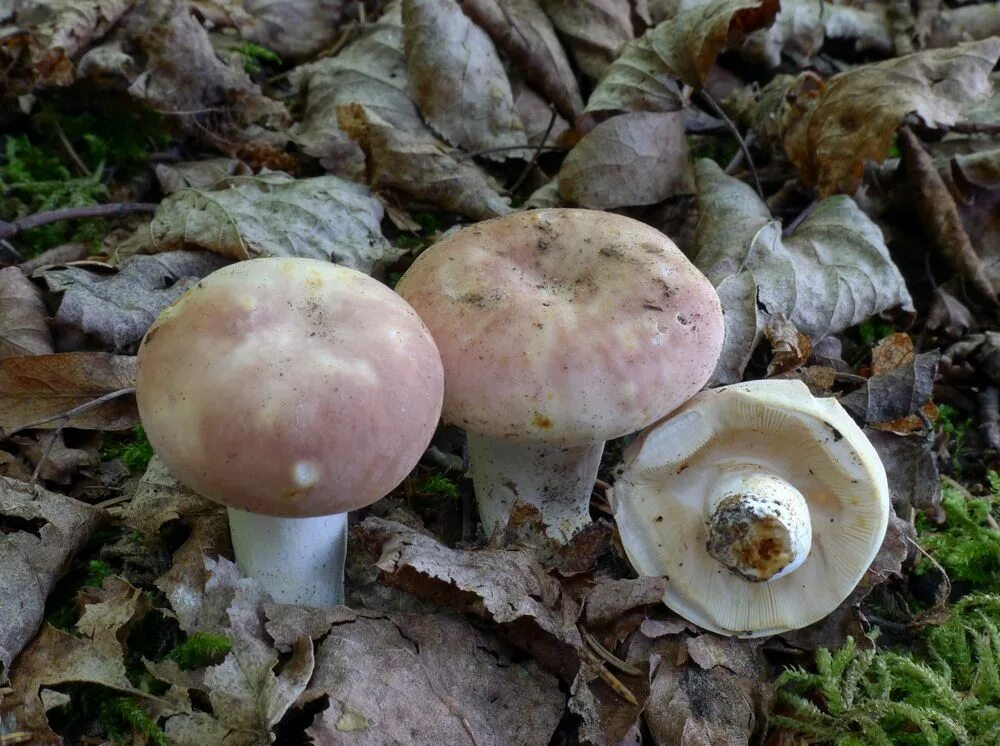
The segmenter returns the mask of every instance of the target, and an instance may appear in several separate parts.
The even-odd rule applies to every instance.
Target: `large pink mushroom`
[[[238,564],[247,575],[258,578],[276,601],[329,607],[342,600],[347,512],[375,502],[393,489],[417,463],[437,426],[443,394],[442,362],[430,334],[413,309],[388,288],[360,272],[310,259],[257,259],[228,266],[208,276],[165,310],[147,333],[138,352],[137,396],[141,418],[154,450],[181,481],[208,498],[228,506],[233,544]]]
[[[614,214],[578,209],[545,209],[518,213],[480,223],[450,234],[419,256],[396,288],[419,313],[432,332],[441,353],[445,372],[444,419],[466,429],[480,515],[488,536],[504,528],[516,503],[529,503],[539,510],[549,535],[564,542],[589,522],[589,500],[606,440],[633,432],[664,416],[697,392],[706,383],[718,359],[724,335],[721,307],[714,288],[665,235],[640,222]]]

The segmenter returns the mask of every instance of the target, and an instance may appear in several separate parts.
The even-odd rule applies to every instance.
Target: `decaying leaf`
[[[0,358],[44,354],[53,352],[51,335],[47,323],[47,314],[40,290],[16,267],[0,268],[0,309],[4,310],[0,316]]]
[[[285,256],[330,260],[369,273],[377,262],[396,258],[400,254],[382,236],[380,226],[383,209],[366,187],[331,175],[297,180],[283,173],[270,172],[254,177],[230,177],[209,190],[184,189],[166,198],[159,206],[151,223],[137,231],[118,251],[123,255],[144,252],[159,252],[198,247],[238,260],[260,257]]]
[[[983,39],[993,36],[1000,36],[1000,13],[995,2],[935,8],[930,20],[927,42],[927,47],[949,47],[964,41]]]
[[[242,0],[243,9],[253,18],[252,26],[243,29],[243,36],[277,53],[282,58],[297,59],[304,58],[320,52],[334,41],[339,33],[343,12],[347,4],[344,0]]]
[[[527,552],[513,550],[487,549],[475,551],[453,550],[439,543],[435,539],[395,522],[369,517],[355,532],[356,539],[382,551],[377,565],[383,572],[383,582],[445,606],[480,617],[504,626],[512,642],[532,653],[542,665],[569,681],[575,676],[577,662],[572,650],[582,644],[576,623],[580,608]]]
[[[359,612],[350,620],[334,623],[317,654],[316,673],[309,685],[314,695],[327,695],[331,705],[320,714],[308,732],[318,743],[368,744],[407,743],[548,744],[562,715],[564,700],[555,677],[540,671],[534,663],[513,663],[503,646],[461,619],[440,615],[387,615]]]
[[[223,508],[192,491],[176,479],[159,457],[154,455],[138,484],[134,495],[126,508],[124,519],[126,525],[148,536],[155,536],[163,524],[175,519],[197,520],[220,515],[224,512]]]
[[[940,351],[932,350],[915,356],[908,362],[886,373],[872,376],[862,387],[840,398],[841,404],[859,424],[891,422],[915,414],[929,401],[940,355]]]
[[[427,130],[413,134],[392,126],[360,105],[352,105],[338,109],[339,122],[344,131],[363,148],[368,160],[368,179],[374,190],[389,190],[407,196],[418,204],[427,204],[475,219],[486,219],[511,212],[508,204],[498,193],[486,174],[469,160],[461,160],[461,155],[436,139]]]
[[[658,604],[662,601],[668,580],[661,577],[644,576],[634,579],[600,579],[587,594],[584,609],[584,618],[588,626],[599,626],[613,622],[619,618],[626,612],[637,607]]]
[[[64,293],[56,317],[57,324],[78,329],[94,338],[115,352],[133,352],[147,330],[162,310],[205,276],[228,263],[223,257],[207,252],[185,251],[172,251],[151,255],[136,255],[123,260],[117,273],[109,276],[92,271],[86,265],[48,268],[38,272],[51,291]]]
[[[155,168],[155,173],[164,194],[171,194],[185,188],[207,189],[230,176],[246,176],[252,172],[242,161],[231,158],[209,158],[203,160],[173,163],[174,164],[158,164]]]
[[[940,483],[936,457],[934,451],[934,433],[931,429],[923,433],[903,434],[866,427],[865,435],[875,448],[886,471],[892,503],[901,514],[908,505],[933,516],[943,517],[940,508]]]
[[[47,431],[27,436],[14,436],[10,441],[18,447],[18,452],[34,470],[41,463],[39,478],[61,484],[69,484],[80,468],[87,466],[95,466],[101,461],[96,447],[86,448],[73,448],[66,445],[63,434]]]
[[[839,193],[853,194],[859,185],[865,160],[883,161],[888,155],[893,136],[905,117],[912,114],[929,126],[944,126],[956,122],[963,109],[991,94],[988,76],[1000,55],[1000,37],[984,41],[961,44],[950,49],[926,51],[860,67],[835,76],[825,83],[804,104],[806,109],[787,121],[784,132],[785,150],[805,183],[817,186],[823,196]],[[797,80],[775,80],[769,85],[779,89],[798,86]],[[772,103],[782,98],[769,97]]]
[[[42,622],[46,599],[56,582],[66,570],[72,557],[82,549],[104,516],[103,512],[83,503],[37,487],[33,489],[23,482],[0,476],[0,610],[0,681],[10,669],[11,662],[31,639]]]
[[[524,127],[529,147],[522,152],[526,154],[532,149],[540,145],[550,146],[559,141],[560,136],[569,131],[569,124],[562,117],[558,115],[551,104],[519,77],[511,80],[515,107]]]
[[[683,85],[673,72],[669,70],[652,46],[652,32],[648,32],[641,37],[626,44],[621,53],[609,67],[588,99],[585,112],[614,111],[649,111],[668,112],[683,109],[687,102],[687,93]]]
[[[632,39],[634,34],[631,18],[631,8],[628,0],[541,0],[542,7],[570,48],[577,63],[584,73],[595,79],[600,77],[624,44]]]
[[[77,352],[0,359],[0,431],[11,432],[44,418],[56,416],[108,394],[135,386],[135,358],[104,353]],[[65,422],[73,428],[118,430],[130,428],[139,421],[133,396],[120,396],[74,415],[68,420],[55,420],[35,426],[42,428],[56,428]]]
[[[768,320],[763,332],[772,349],[772,359],[767,370],[768,377],[785,373],[800,367],[807,361],[812,352],[812,343],[808,336],[799,332],[791,322],[783,315],[779,314]]]
[[[515,111],[509,81],[493,43],[485,32],[463,13],[454,0],[402,0],[407,68],[415,99],[427,122],[451,144],[471,152],[526,145],[524,130]],[[509,152],[496,152],[487,156],[502,159],[509,156]]]
[[[683,112],[651,113],[639,112],[616,116],[596,126],[570,151],[559,173],[560,194],[568,201],[590,209],[606,209],[624,206],[654,204],[674,195],[694,192],[694,184],[684,127]]]
[[[462,0],[463,11],[489,34],[498,47],[504,51],[519,71],[553,103],[562,116],[571,121],[576,118],[583,106],[578,84],[568,59],[550,21],[536,0]]]
[[[700,211],[693,254],[695,263],[715,285],[725,309],[726,337],[722,355],[712,379],[717,383],[737,382],[770,317],[781,313],[814,342],[866,320],[872,315],[895,307],[912,308],[912,303],[900,272],[891,261],[880,230],[847,196],[825,199],[789,238],[782,238],[780,225],[749,186],[727,175],[712,161],[702,160],[695,165]]]

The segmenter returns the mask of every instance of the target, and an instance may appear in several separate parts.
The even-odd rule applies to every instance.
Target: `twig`
[[[61,413],[45,417],[7,431],[0,429],[0,440],[5,439],[19,432],[62,419],[68,420],[77,415],[90,410],[112,400],[135,393],[135,387],[126,387],[109,393]]]
[[[941,573],[945,581],[946,591],[943,595],[943,599],[947,600],[951,596],[952,586],[950,579],[947,572],[939,562],[915,541],[908,537],[904,537],[905,541],[909,542],[921,554]]]
[[[616,677],[604,667],[600,659],[588,647],[584,646],[579,649],[585,659],[584,661],[591,669],[596,674],[618,695],[634,706],[638,706],[638,702],[633,693]]]
[[[733,157],[723,171],[728,175],[732,175],[739,167],[745,157],[745,151],[741,148]],[[748,147],[754,142],[755,136],[752,130],[750,131],[745,139],[746,144]]]
[[[863,385],[868,383],[869,379],[856,374],[845,372],[835,372],[835,381],[854,383]]]
[[[71,159],[84,176],[90,176],[93,174],[77,153],[68,139],[57,118],[53,117],[51,120],[58,138],[63,147]]]
[[[791,235],[814,211],[819,203],[819,199],[814,200],[795,217],[782,232],[784,237]]]
[[[64,428],[66,427],[67,421],[64,420],[54,432],[47,445],[35,468],[28,484],[29,488],[33,490],[38,480],[43,465],[48,459],[53,449],[56,442],[60,437]]]
[[[555,123],[557,116],[556,108],[550,104],[551,114],[548,124],[531,160],[525,167],[512,186],[509,188],[508,193],[514,194],[523,183],[530,173],[536,166],[543,148],[550,135]]]
[[[994,386],[987,386],[978,393],[978,399],[980,414],[980,431],[989,448],[1000,454],[1000,391]]]
[[[962,122],[945,127],[949,131],[964,134],[989,134],[991,135],[1000,134],[1000,124],[996,123]]]
[[[705,89],[698,91],[698,95],[706,102],[716,115],[724,121],[737,140],[747,162],[747,165],[752,177],[756,191],[762,200],[764,199],[763,191],[758,176],[757,171],[746,143],[735,124],[724,111],[720,105]]]
[[[463,153],[456,157],[457,160],[462,161],[481,156],[495,153],[519,150],[531,150],[535,149],[549,151],[564,151],[568,149],[563,146],[504,146]]]
[[[107,509],[120,504],[131,501],[133,495],[126,494],[97,503],[92,505],[93,508],[100,509]]]
[[[158,205],[151,203],[114,203],[77,207],[65,208],[34,214],[9,223],[0,221],[0,240],[9,238],[23,231],[64,220],[111,217],[135,213],[154,213]]]
[[[642,676],[643,672],[639,669],[618,658],[606,648],[588,631],[580,627],[580,631],[585,641],[595,653],[596,653],[606,662],[627,675],[636,676]]]

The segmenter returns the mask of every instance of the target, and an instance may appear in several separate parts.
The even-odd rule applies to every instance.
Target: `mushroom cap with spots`
[[[870,441],[834,398],[814,398],[800,380],[773,380],[738,384],[700,393],[664,421],[647,429],[628,449],[613,489],[613,509],[624,547],[634,567],[644,575],[669,577],[664,602],[677,613],[706,629],[722,634],[758,637],[807,626],[832,612],[855,588],[879,550],[887,528],[890,502],[885,471]],[[768,499],[769,492],[752,483],[756,480],[787,487],[801,498],[780,506],[768,531],[779,521],[789,526],[789,550],[798,559],[773,565],[774,555],[733,558],[712,544],[733,531],[713,531],[712,522],[725,512],[735,478],[750,480],[746,491]],[[770,538],[757,546],[774,546]],[[745,567],[745,574],[730,568]]]
[[[137,395],[141,418],[153,448],[180,480],[215,502],[254,513],[288,517],[311,517],[345,512],[375,502],[393,489],[417,463],[437,426],[443,394],[443,370],[432,336],[412,308],[387,287],[359,272],[317,260],[266,258],[232,264],[206,277],[164,312],[146,334],[138,354]]]
[[[446,379],[443,418],[472,432],[498,439],[547,442],[571,445],[602,441],[635,431],[674,409],[703,386],[715,367],[723,341],[724,327],[719,299],[712,285],[664,234],[638,221],[611,213],[579,209],[546,209],[521,212],[481,222],[449,234],[418,258],[396,287],[427,323],[441,351]]]

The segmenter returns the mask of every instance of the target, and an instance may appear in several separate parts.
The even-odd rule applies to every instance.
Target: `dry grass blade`
[[[580,630],[585,641],[597,655],[610,665],[628,675],[637,676],[643,676],[643,671],[631,665],[620,659],[608,650],[590,633],[581,627]]]
[[[639,704],[632,692],[615,676],[605,668],[600,659],[588,648],[584,646],[580,648],[585,664],[596,674],[617,694],[629,703],[635,706]]]
[[[935,167],[931,158],[911,130],[905,126],[899,129],[899,145],[909,184],[923,228],[935,247],[955,271],[974,287],[979,294],[995,303],[997,296],[985,272],[980,258],[973,247],[969,237],[962,224],[955,201]]]

